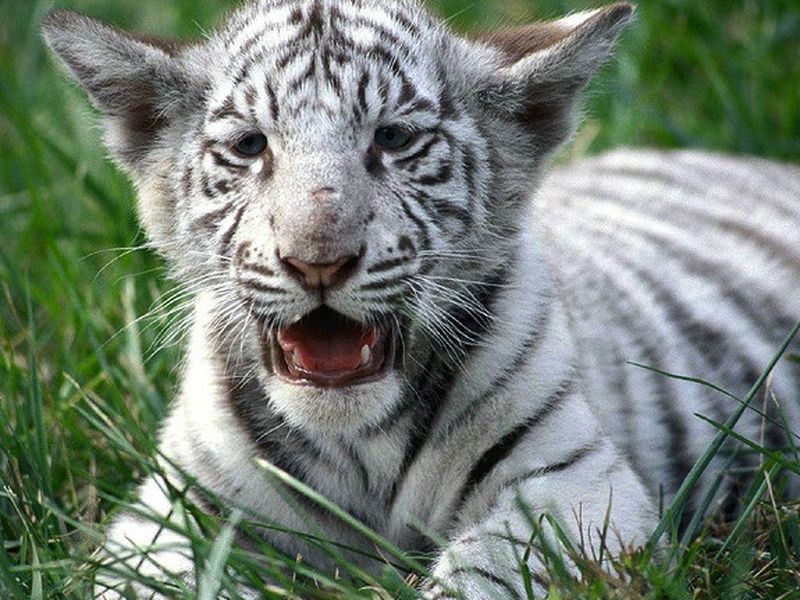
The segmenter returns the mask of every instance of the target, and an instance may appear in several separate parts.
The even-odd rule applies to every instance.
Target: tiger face
[[[205,100],[202,119],[175,138],[194,140],[194,153],[183,155],[173,217],[184,245],[173,259],[181,276],[189,280],[211,276],[217,283],[214,306],[234,348],[243,336],[272,404],[295,426],[341,431],[376,423],[400,401],[406,362],[422,319],[436,332],[428,312],[448,309],[456,293],[435,281],[453,273],[453,260],[441,260],[474,244],[473,231],[482,231],[485,211],[479,189],[486,186],[487,145],[466,106],[467,98],[447,80],[443,50],[448,42],[421,12],[418,22],[399,22],[388,5],[377,5],[366,14],[345,2],[318,2],[262,8],[247,31],[229,26],[211,44],[224,44],[227,51],[210,54],[235,58],[209,64],[214,92]],[[271,26],[277,23],[282,35],[276,37]],[[409,42],[409,30],[420,43]]]

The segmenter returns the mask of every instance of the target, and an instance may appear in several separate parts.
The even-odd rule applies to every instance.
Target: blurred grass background
[[[173,389],[181,351],[175,346],[150,354],[169,318],[155,301],[174,286],[164,279],[162,263],[147,251],[120,251],[143,242],[135,218],[131,185],[106,159],[97,134],[96,119],[85,98],[48,57],[38,34],[39,23],[53,1],[0,0],[0,539],[0,597],[82,597],[74,557],[85,542],[76,528],[101,521],[113,498],[123,497],[147,467],[136,456],[152,455],[154,433]],[[616,58],[589,89],[586,121],[572,146],[571,155],[592,152],[619,145],[694,146],[800,162],[800,3],[796,0],[643,0],[638,3],[638,22],[625,34]],[[228,0],[65,0],[56,4],[136,30],[195,38],[235,3]],[[556,16],[599,3],[558,0],[517,0],[485,1],[439,0],[428,3],[462,32]],[[741,574],[701,570],[701,579],[722,578],[733,591],[750,577],[746,566]],[[152,316],[141,325],[135,320],[150,310]]]

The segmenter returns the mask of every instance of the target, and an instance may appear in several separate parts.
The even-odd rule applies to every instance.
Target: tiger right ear
[[[106,140],[111,150],[125,165],[135,167],[142,160],[157,138],[159,132],[169,121],[172,112],[185,101],[189,92],[189,81],[175,57],[180,51],[180,44],[153,38],[137,37],[87,17],[64,10],[53,10],[44,18],[42,25],[44,38],[50,47],[87,91],[95,106],[105,114]]]
[[[534,135],[538,152],[547,152],[563,141],[571,134],[574,124],[573,111],[576,98],[600,66],[610,57],[617,38],[634,15],[634,5],[622,2],[597,10],[577,13],[558,20],[498,31],[485,35],[481,41],[499,51],[503,65],[499,71],[490,75],[488,82],[479,92],[488,110],[499,110],[501,114],[521,123]]]

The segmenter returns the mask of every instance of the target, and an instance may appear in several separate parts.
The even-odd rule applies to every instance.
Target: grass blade
[[[199,585],[198,600],[215,600],[220,592],[225,565],[231,550],[236,533],[236,529],[242,518],[242,511],[234,510],[213,545],[205,569],[201,575]]]
[[[429,576],[427,567],[417,560],[409,557],[404,551],[387,540],[313,489],[267,461],[260,459],[256,459],[256,464],[267,473],[314,502],[344,522],[378,547],[391,555],[415,573],[425,577]]]
[[[647,543],[649,551],[653,552],[666,529],[674,522],[675,517],[681,510],[692,490],[697,484],[700,478],[729,435],[729,431],[733,429],[758,393],[779,361],[784,355],[800,329],[800,323],[797,323],[785,339],[779,350],[770,361],[767,367],[752,387],[743,401],[732,414],[725,423],[727,430],[719,431],[710,445],[695,463],[673,499],[669,504]]]

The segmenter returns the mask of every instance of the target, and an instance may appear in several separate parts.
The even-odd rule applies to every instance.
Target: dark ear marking
[[[44,18],[42,25],[43,35],[48,45],[86,90],[96,107],[104,113],[108,146],[128,166],[136,165],[145,157],[160,132],[169,122],[175,111],[192,96],[190,81],[177,58],[187,46],[179,42],[146,35],[132,35],[88,17],[64,10],[53,10]]]
[[[498,29],[480,34],[477,39],[502,51],[507,58],[507,66],[533,53],[551,48],[564,41],[569,37],[591,34],[593,32],[604,31],[617,27],[621,29],[633,17],[635,6],[626,2],[619,2],[598,10],[577,27],[569,25],[569,19],[535,23],[519,27]]]
[[[161,37],[145,33],[128,33],[129,37],[144,44],[157,48],[172,58],[176,57],[192,45],[188,42],[181,40]]]
[[[501,49],[507,60],[506,67],[534,52],[550,47],[563,40],[569,32],[557,23],[543,22],[515,28],[504,28],[480,34],[478,40],[486,43],[490,46]]]
[[[501,67],[489,74],[487,85],[479,90],[479,97],[486,108],[518,122],[534,135],[538,151],[542,154],[553,149],[570,135],[573,127],[573,108],[578,95],[601,65],[608,60],[619,35],[633,17],[634,6],[623,1],[601,9],[576,14],[554,21],[485,33],[478,40],[496,51]]]

